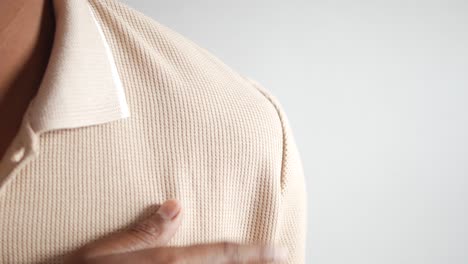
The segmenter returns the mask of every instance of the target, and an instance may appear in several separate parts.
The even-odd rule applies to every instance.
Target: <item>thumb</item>
[[[156,247],[160,247],[166,245],[178,229],[180,225],[182,217],[182,209],[179,202],[175,199],[170,199],[163,203],[157,211],[152,213],[150,216],[124,230],[114,233],[88,244],[81,248],[77,254],[83,257],[90,258],[105,255],[122,253]]]

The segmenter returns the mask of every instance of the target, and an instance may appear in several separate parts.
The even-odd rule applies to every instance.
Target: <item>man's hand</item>
[[[208,263],[212,264],[231,263],[255,263],[268,262],[279,263],[286,260],[287,252],[285,248],[275,248],[265,245],[250,245],[227,242],[222,242],[206,244],[201,244],[179,247],[165,247],[180,226],[182,217],[182,209],[178,200],[172,199],[162,204],[158,211],[126,230],[115,233],[90,243],[84,246],[69,256],[66,263],[73,264],[107,264],[114,263],[125,264],[129,263],[148,264],[190,263],[197,264]]]

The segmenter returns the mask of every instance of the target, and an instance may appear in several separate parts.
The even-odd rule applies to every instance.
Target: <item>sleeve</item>
[[[308,211],[307,210],[307,194],[302,162],[289,121],[282,106],[276,97],[274,96],[260,84],[254,80],[248,79],[264,96],[268,98],[275,108],[278,114],[283,132],[283,147],[280,186],[281,188],[280,208],[275,239],[277,245],[287,246],[289,253],[288,264],[301,264],[305,263],[305,255]]]

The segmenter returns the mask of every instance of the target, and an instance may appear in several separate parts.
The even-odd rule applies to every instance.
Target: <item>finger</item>
[[[217,242],[217,243],[197,245],[193,245],[188,247],[184,250],[187,254],[187,258],[195,260],[196,261],[192,263],[236,263],[259,262],[282,261],[286,261],[288,252],[286,248],[267,245],[256,245],[242,244],[230,242]]]
[[[153,212],[150,216],[122,231],[116,232],[98,240],[85,245],[78,253],[87,257],[93,257],[102,255],[115,254],[162,246],[166,245],[178,229],[181,223],[182,215],[182,209],[180,203],[175,199],[170,199],[163,203],[157,211]]]
[[[217,242],[218,243],[192,245],[181,247],[167,247],[153,248],[113,255],[102,256],[95,259],[96,263],[119,263],[124,264],[137,263],[141,264],[160,263],[180,263],[203,264],[207,263],[218,264],[234,263],[283,262],[287,260],[287,249],[282,247],[276,247],[265,245],[248,245],[229,242]]]

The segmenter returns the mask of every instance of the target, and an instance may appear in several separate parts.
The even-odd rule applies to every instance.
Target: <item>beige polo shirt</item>
[[[184,245],[225,240],[242,243],[261,242],[288,246],[290,253],[289,263],[304,263],[306,224],[306,190],[301,160],[286,116],[278,100],[258,83],[234,71],[209,52],[179,34],[138,12],[114,0],[53,0],[57,24],[52,54],[37,96],[31,101],[19,131],[0,163],[0,263],[61,263],[63,256],[92,240],[127,226],[146,213],[150,206],[170,198],[179,198],[185,211],[182,225],[168,245]]]

